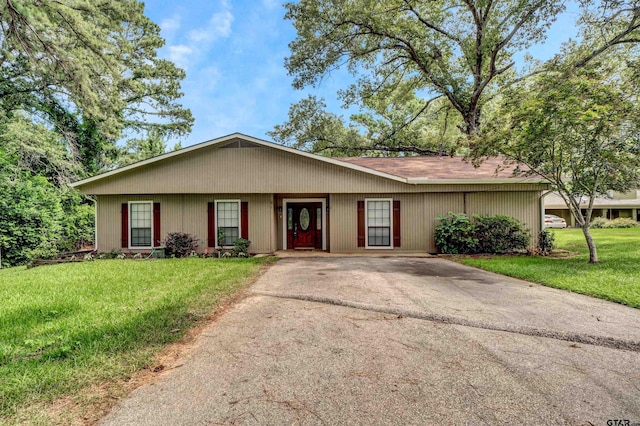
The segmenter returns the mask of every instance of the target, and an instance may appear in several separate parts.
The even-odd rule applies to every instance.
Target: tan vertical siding
[[[369,194],[334,194],[330,195],[331,217],[330,237],[331,241],[330,250],[334,252],[355,252],[372,250],[357,247],[357,201],[369,198],[392,198],[401,202],[401,247],[393,250],[407,252],[436,252],[433,236],[433,231],[436,224],[438,215],[443,215],[450,211],[463,211],[463,193],[457,193],[386,194],[374,193]]]
[[[327,246],[331,252],[359,252],[367,249],[357,247],[357,201],[367,198],[392,198],[401,202],[401,247],[394,251],[413,252],[435,252],[434,229],[438,222],[436,218],[449,212],[465,212],[470,216],[474,214],[506,214],[517,218],[529,228],[534,239],[540,229],[539,192],[508,192],[404,193],[330,194],[328,204],[331,210],[327,213]],[[97,227],[98,251],[120,250],[120,204],[130,201],[151,201],[161,203],[161,227],[162,239],[170,232],[186,232],[196,236],[202,241],[199,251],[203,251],[206,246],[207,234],[207,203],[215,200],[236,199],[249,202],[249,237],[252,242],[250,250],[257,253],[268,253],[283,248],[282,236],[284,211],[279,213],[278,206],[282,206],[282,198],[297,198],[291,195],[251,194],[232,194],[210,195],[181,194],[168,195],[98,196]],[[323,197],[315,194],[313,198]]]
[[[120,210],[121,204],[131,201],[153,201],[161,204],[161,235],[162,239],[166,238],[167,234],[173,232],[185,232],[196,236],[201,242],[198,251],[202,252],[206,248],[207,238],[207,203],[217,200],[232,199],[249,202],[249,238],[252,242],[249,251],[257,253],[269,253],[275,251],[275,241],[273,237],[273,209],[272,196],[265,194],[239,194],[207,195],[179,194],[177,195],[138,195],[98,196],[98,202],[97,227],[98,251],[103,252],[114,250],[121,250],[121,214]]]
[[[467,194],[467,214],[470,216],[475,214],[486,215],[492,215],[499,214],[508,215],[516,218],[526,226],[530,231],[532,238],[532,245],[537,241],[537,236],[540,231],[541,222],[540,213],[540,192],[473,192]]]
[[[426,194],[424,219],[424,223],[426,228],[426,237],[428,245],[427,251],[431,253],[438,252],[435,243],[435,228],[439,223],[438,216],[444,216],[450,212],[463,212],[464,208],[464,193],[438,193],[436,194]]]

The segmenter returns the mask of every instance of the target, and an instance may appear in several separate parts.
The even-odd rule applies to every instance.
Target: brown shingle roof
[[[427,157],[341,157],[336,159],[401,177],[406,178],[451,179],[477,179],[500,178],[513,178],[513,166],[503,167],[503,160],[499,158],[491,158],[486,160],[476,169],[471,163],[463,161],[461,157],[435,156]]]

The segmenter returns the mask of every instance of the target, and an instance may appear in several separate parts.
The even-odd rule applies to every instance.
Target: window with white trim
[[[130,216],[129,220],[130,228],[130,247],[134,248],[148,248],[152,246],[153,212],[153,202],[129,202],[129,208]]]
[[[240,238],[240,201],[216,201],[216,238],[218,246],[233,246],[236,239]]]
[[[392,247],[392,199],[366,199],[365,204],[366,232],[366,247],[371,248],[388,248]]]

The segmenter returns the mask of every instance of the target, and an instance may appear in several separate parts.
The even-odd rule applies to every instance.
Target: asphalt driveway
[[[234,307],[203,333],[197,346],[179,368],[170,371],[153,384],[137,389],[102,421],[104,425],[316,424],[606,424],[609,419],[625,419],[640,424],[640,310],[484,272],[439,259],[349,257],[284,259],[277,263],[251,288],[252,295]]]

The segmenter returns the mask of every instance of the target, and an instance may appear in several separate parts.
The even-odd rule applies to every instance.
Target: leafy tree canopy
[[[164,44],[159,27],[144,16],[144,4],[136,0],[0,0],[0,187],[4,190],[0,199],[0,250],[4,266],[21,264],[35,257],[50,256],[59,251],[77,250],[93,240],[94,207],[91,202],[66,185],[70,181],[101,170],[139,160],[165,151],[167,137],[183,135],[190,131],[193,120],[191,113],[177,102],[184,72],[169,61],[158,58],[156,52]]]
[[[115,164],[118,168],[124,166],[166,153],[168,149],[165,138],[161,132],[152,130],[148,135],[146,139],[138,139],[140,138],[129,139],[124,146],[118,148],[118,155]],[[182,148],[180,144],[176,144],[173,148],[174,151]]]
[[[527,69],[516,69],[513,55],[545,39],[546,31],[566,5],[565,1],[479,0],[450,1],[392,0],[382,2],[371,0],[302,0],[285,4],[286,18],[292,20],[298,35],[290,45],[291,55],[286,61],[286,67],[294,78],[294,88],[318,85],[327,74],[340,67],[346,67],[357,79],[356,83],[338,93],[346,106],[358,105],[369,118],[356,114],[347,125],[339,118],[317,110],[313,119],[330,117],[330,129],[320,128],[323,140],[339,134],[334,128],[339,120],[351,136],[356,131],[376,148],[387,148],[391,153],[400,144],[405,152],[425,153],[419,149],[411,150],[411,146],[425,146],[423,141],[414,138],[416,128],[425,129],[435,126],[436,130],[422,134],[440,135],[444,118],[435,112],[448,112],[446,124],[455,124],[462,135],[477,137],[488,104],[507,87],[565,61],[564,55],[559,55],[543,67],[535,63]],[[582,27],[580,49],[574,49],[571,67],[583,67],[592,60],[621,46],[637,42],[640,37],[640,4],[635,0],[583,0],[578,3],[583,13],[579,23]],[[288,122],[275,128],[271,135],[276,140],[293,145],[322,150],[323,144],[316,145],[306,130],[308,116],[296,113],[308,108],[308,100],[303,100],[300,105],[294,105]],[[441,139],[429,139],[429,149],[435,151],[444,143]]]
[[[474,156],[478,158],[489,155],[502,155],[511,163],[524,165],[520,174],[541,176],[551,183],[553,189],[559,193],[571,211],[577,223],[583,230],[589,246],[591,262],[597,262],[596,246],[589,233],[594,199],[611,191],[626,192],[640,184],[640,104],[638,100],[639,79],[636,68],[628,66],[623,57],[591,61],[588,66],[557,73],[544,73],[527,82],[509,89],[493,119],[489,121],[483,135],[474,146]]]
[[[143,15],[143,3],[136,0],[70,0],[60,1],[26,0],[19,1],[5,0],[0,5],[0,107],[8,114],[17,111],[26,111],[35,121],[40,120],[53,128],[62,136],[73,159],[81,162],[86,172],[95,172],[104,166],[104,156],[114,157],[114,142],[125,135],[145,134],[151,130],[167,135],[182,135],[190,131],[193,120],[190,112],[175,101],[181,96],[180,83],[185,73],[170,62],[156,57],[156,51],[165,43],[159,34],[159,27]]]

